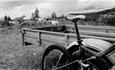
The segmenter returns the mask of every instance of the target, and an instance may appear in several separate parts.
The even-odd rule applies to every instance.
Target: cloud
[[[47,15],[50,16],[53,11],[57,13],[59,15],[66,13],[68,11],[73,9],[77,3],[77,0],[54,0],[56,1],[52,0],[47,1],[49,2],[42,3],[37,5],[37,7],[38,7],[41,12],[42,10],[41,15],[46,14],[47,14],[46,17]]]
[[[47,17],[45,16],[50,16],[53,11],[57,13],[58,15],[70,13],[68,12],[75,12],[88,11],[92,11],[92,10],[94,11],[104,9],[115,7],[115,0],[1,0],[0,5],[1,5],[0,8],[0,12],[1,10],[0,16],[9,15],[13,17],[15,17],[20,16],[24,14],[28,17],[26,18],[30,18],[32,11],[33,13],[35,9],[37,6],[40,12],[40,16]]]
[[[107,1],[105,0],[106,1],[100,0],[96,0],[94,1],[88,5],[85,5],[87,6],[81,9],[82,10],[95,10],[93,9],[97,10],[110,8],[115,7],[115,3],[114,0]]]
[[[7,0],[3,1],[3,0],[1,2],[1,7],[0,8],[2,8],[4,10],[10,10],[16,8],[14,7],[18,7],[24,5],[26,6],[31,5],[36,5],[36,4],[44,2],[46,0]]]
[[[2,16],[7,15],[13,18],[23,16],[21,15],[26,15],[26,18],[30,18],[31,16],[32,11],[33,13],[33,9],[35,9],[35,7],[30,5],[31,6],[25,6],[24,5],[16,7],[12,10],[6,11],[2,11],[0,14],[0,16],[4,17]]]
[[[60,15],[63,14],[68,14],[70,12],[78,12],[91,11],[89,12],[94,11],[105,9],[111,8],[115,7],[115,6],[114,2],[115,4],[114,0],[57,0],[53,1],[55,0],[49,0],[51,1],[38,5],[38,8],[40,5],[40,11],[42,11],[43,15],[45,12],[48,16],[48,13],[51,13],[53,11]]]

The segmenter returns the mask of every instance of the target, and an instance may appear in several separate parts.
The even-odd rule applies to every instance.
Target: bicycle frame
[[[69,66],[72,67],[69,65],[72,65],[76,63],[76,65],[80,66],[84,69],[90,66],[91,68],[91,70],[92,70],[92,67],[90,65],[92,64],[95,70],[95,68],[96,67],[98,67],[98,68],[96,68],[98,70],[98,69],[99,68],[99,70],[108,70],[109,69],[113,67],[107,64],[109,64],[109,63],[105,61],[106,62],[104,62],[99,59],[102,59],[106,57],[106,55],[107,55],[114,51],[115,49],[115,44],[114,44],[104,51],[100,53],[96,53],[96,52],[88,48],[87,47],[89,46],[85,46],[83,42],[82,44],[82,41],[78,27],[78,26],[77,22],[81,19],[84,19],[84,17],[75,17],[71,19],[71,16],[69,20],[70,20],[74,23],[76,34],[77,44],[78,45],[74,46],[75,48],[77,46],[79,49],[73,51],[73,52],[68,52],[68,51],[70,50],[67,49],[63,50],[61,49],[65,47],[62,46],[62,47],[52,45],[47,48],[44,55],[43,56],[42,62],[43,66],[43,68],[42,66],[43,70],[45,69],[44,64],[44,60],[47,55],[45,55],[54,49],[55,50],[56,49],[61,51],[65,53],[67,56],[66,52],[67,54],[67,51],[70,56],[71,54],[71,57],[74,56],[75,53],[75,56],[80,57],[80,58],[73,60],[75,59],[71,58],[72,60],[72,61],[65,65],[63,65],[59,67],[55,68],[55,70],[63,69],[64,68]],[[60,55],[59,59],[56,64],[56,67],[57,65],[61,60],[61,58],[66,58],[62,55],[64,54]],[[93,62],[96,61],[94,64],[86,63],[89,61],[90,61],[93,60]],[[101,66],[105,67],[107,68],[103,68],[99,65],[102,64],[106,64]],[[79,70],[75,68],[76,69],[73,69],[74,67],[70,69],[75,70]],[[84,57],[84,56],[88,56],[89,57]],[[50,49],[52,50],[49,50]],[[85,53],[87,54],[84,54]],[[79,55],[76,55],[77,54]]]
[[[80,34],[78,27],[77,21],[78,23],[79,19],[73,19],[72,21],[74,24],[75,29],[76,33],[77,40],[78,44],[78,46],[80,49],[79,53],[82,55],[84,55],[81,53],[85,51],[92,54],[94,54],[96,55],[92,56],[88,58],[84,61],[82,62],[86,62],[85,61],[94,59],[103,58],[107,55],[111,53],[115,50],[115,44],[114,44],[107,49],[105,51],[98,54],[95,54],[95,52],[94,52],[86,47],[82,44],[82,40]],[[78,62],[77,60],[76,62]]]
[[[71,18],[69,19],[66,17],[64,17],[68,20],[69,20],[71,19],[71,20],[74,24],[76,33],[77,41],[79,46],[82,45],[82,41],[80,35],[77,23],[80,19],[84,19],[87,18],[83,15],[79,15],[74,18],[72,19]]]
[[[77,19],[73,19],[72,22],[74,23],[76,34],[78,45],[81,49],[82,47],[83,43],[82,45],[82,41],[78,27],[78,26],[77,22],[81,19],[79,18],[75,18]],[[115,50],[115,44],[111,45],[113,46],[109,46],[111,47],[109,48],[103,52],[97,55],[100,57],[106,56],[107,55],[113,51]],[[90,50],[84,47],[83,46],[84,49],[90,52]],[[91,53],[92,53],[92,52],[91,51]]]

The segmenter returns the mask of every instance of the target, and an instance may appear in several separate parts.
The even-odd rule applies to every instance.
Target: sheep
[[[49,21],[52,26],[58,26],[59,24],[59,22],[55,20],[56,21],[53,20],[51,20]]]

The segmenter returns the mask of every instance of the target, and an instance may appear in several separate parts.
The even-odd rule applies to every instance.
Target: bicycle
[[[78,20],[78,21],[82,19],[85,19],[86,17],[84,15],[74,16],[74,17],[72,16],[72,17],[66,17],[66,19],[72,21],[74,23],[75,29],[76,30],[76,38],[77,38],[77,43],[79,44],[77,46],[73,46],[71,49],[67,49],[64,47],[59,45],[52,45],[47,48],[46,48],[45,52],[44,51],[43,58],[42,58],[42,70],[108,70],[108,69],[111,69],[115,65],[110,61],[110,59],[108,59],[106,55],[110,54],[112,52],[115,50],[115,44],[111,45],[109,48],[102,52],[99,53],[96,53],[100,51],[94,49],[87,48],[87,46],[83,44],[83,40],[81,39],[80,33],[79,33],[78,25],[76,24]],[[57,55],[57,53],[58,53],[58,56],[56,56],[55,61],[57,61],[57,62],[55,62],[54,63],[52,62],[54,60],[53,57],[51,57],[51,54],[53,54],[53,56],[55,55]],[[54,54],[54,52],[57,52],[56,54]],[[49,53],[52,52],[51,54]],[[54,51],[55,49],[56,51]],[[57,52],[58,50],[59,52]],[[50,58],[52,58],[51,60]],[[48,57],[48,56],[50,56]],[[47,60],[47,59],[49,59]],[[50,63],[52,63],[50,64]],[[54,52],[53,51],[54,51]],[[115,58],[115,57],[114,58]],[[49,61],[49,62],[48,62]]]

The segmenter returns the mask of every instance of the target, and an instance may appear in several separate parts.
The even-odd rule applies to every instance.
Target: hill
[[[115,8],[110,8],[110,9],[98,10],[100,11],[96,10],[98,11],[88,12],[89,11],[85,12],[87,11],[80,13],[81,12],[77,13],[71,13],[71,15],[94,15],[103,14],[107,14],[113,12],[115,12]]]
[[[115,7],[113,8],[101,10],[98,11],[97,9],[97,11],[89,12],[75,13],[70,13],[70,15],[86,15],[87,19],[85,21],[86,23],[84,24],[88,25],[86,24],[91,25],[89,24],[94,25],[106,25],[115,26]],[[91,24],[91,22],[92,22],[92,23]]]

